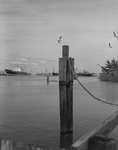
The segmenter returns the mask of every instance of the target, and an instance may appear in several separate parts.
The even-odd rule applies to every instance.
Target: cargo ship
[[[77,68],[76,69],[76,73],[78,76],[91,77],[93,76],[93,73],[89,73],[88,71],[83,70],[83,72],[79,72]]]
[[[94,75],[91,73],[77,73],[78,76],[83,76],[88,77],[92,77]]]
[[[30,75],[30,73],[22,71],[22,69],[21,68],[17,66],[17,67],[12,70],[10,69],[5,69],[6,75]]]

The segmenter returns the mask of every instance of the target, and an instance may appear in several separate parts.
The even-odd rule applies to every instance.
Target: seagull
[[[100,65],[100,64],[95,65],[98,66],[102,67]]]
[[[118,39],[118,37],[114,31],[113,30],[114,37],[117,37]]]
[[[61,35],[57,41],[58,41],[58,45],[61,41],[62,36]]]
[[[112,48],[111,44],[109,42],[109,47]]]

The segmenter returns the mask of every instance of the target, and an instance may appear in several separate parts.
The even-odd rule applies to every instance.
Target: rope
[[[62,87],[64,85],[68,86],[73,84],[73,81],[67,82],[63,81],[59,81],[59,83]]]
[[[94,96],[91,92],[89,92],[79,80],[77,77],[77,75],[74,68],[72,67],[69,57],[68,59],[69,65],[74,77],[85,91],[95,99],[102,102],[103,103],[115,106],[118,106],[118,104],[114,104],[109,102],[107,102],[103,99],[98,98]]]

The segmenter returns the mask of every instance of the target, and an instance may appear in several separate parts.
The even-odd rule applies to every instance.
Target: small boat
[[[53,67],[52,66],[53,69],[52,76],[58,76],[59,74],[57,71],[56,73]]]
[[[78,76],[86,76],[90,77],[94,75],[91,73],[77,73]]]
[[[58,76],[59,74],[60,73],[54,72],[52,72],[52,76]]]

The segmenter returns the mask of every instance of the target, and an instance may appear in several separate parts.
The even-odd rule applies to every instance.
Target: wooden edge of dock
[[[32,144],[25,144],[21,142],[14,142],[10,140],[0,139],[0,150],[52,150],[52,148],[45,146],[41,146],[39,147]]]
[[[87,150],[88,148],[89,139],[94,136],[97,135],[101,135],[105,136],[109,135],[112,130],[117,126],[118,122],[118,111],[116,112],[102,123],[97,127],[92,130],[82,137],[76,142],[71,146],[71,150]]]

